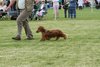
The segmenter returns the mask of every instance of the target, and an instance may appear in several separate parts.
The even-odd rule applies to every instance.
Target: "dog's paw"
[[[43,39],[39,40],[42,41],[46,41]]]

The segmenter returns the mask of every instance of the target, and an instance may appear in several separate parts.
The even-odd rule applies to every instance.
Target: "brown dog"
[[[42,41],[47,40],[51,40],[49,39],[56,37],[56,41],[57,40],[61,37],[64,37],[62,38],[66,39],[66,35],[60,30],[56,29],[58,30],[46,30],[43,26],[39,26],[36,32],[38,33],[39,32],[43,33],[42,34],[41,42]]]

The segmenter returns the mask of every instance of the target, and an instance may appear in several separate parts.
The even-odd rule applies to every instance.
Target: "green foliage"
[[[75,19],[67,19],[63,18],[63,12],[61,9],[60,12],[59,19],[56,20],[56,22],[53,18],[53,11],[51,10],[49,10],[48,14],[45,16],[43,20],[37,21],[30,21],[30,23],[29,23],[32,30],[34,36],[34,40],[25,40],[26,37],[24,31],[22,33],[22,40],[20,41],[16,41],[11,39],[12,37],[16,35],[17,29],[16,25],[16,21],[0,21],[0,67],[99,67],[100,65],[100,19],[99,21],[100,15],[99,10],[94,9],[92,13],[90,9],[84,9],[81,11],[77,10],[77,18]],[[47,29],[59,29],[63,31],[64,33],[68,34],[69,38],[67,40],[63,40],[62,38],[57,41],[56,41],[53,39],[49,41],[40,41],[41,35],[41,33],[35,33],[39,25],[40,27],[40,25],[45,27]]]

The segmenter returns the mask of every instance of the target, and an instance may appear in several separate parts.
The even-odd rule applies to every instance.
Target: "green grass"
[[[63,12],[64,11],[60,10],[60,16],[58,20],[56,22],[54,19],[52,10],[49,10],[48,15],[47,14],[45,18],[44,16],[44,20],[38,21],[30,21],[30,23],[29,23],[33,33],[35,39],[33,40],[25,40],[26,37],[23,29],[22,36],[22,40],[20,41],[16,41],[11,39],[11,37],[15,36],[17,31],[16,22],[17,21],[11,21],[3,20],[5,21],[0,21],[0,67],[100,67],[100,10],[98,10],[94,9],[92,13],[90,9],[84,9],[81,11],[77,10],[77,18],[75,19],[67,19],[63,18]],[[53,39],[49,41],[45,41],[41,42],[40,40],[41,36],[41,33],[36,33],[38,26],[39,26],[41,25],[48,29],[60,29],[65,32],[64,33],[68,34],[69,38],[66,40],[60,39],[57,41],[56,41]]]

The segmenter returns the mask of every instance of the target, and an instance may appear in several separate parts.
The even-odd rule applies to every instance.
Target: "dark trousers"
[[[82,10],[84,8],[81,6],[79,6],[79,10]]]
[[[67,13],[68,9],[64,9],[64,17],[67,18]]]
[[[74,8],[69,8],[68,11],[68,18],[76,18],[76,9]]]

